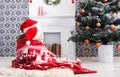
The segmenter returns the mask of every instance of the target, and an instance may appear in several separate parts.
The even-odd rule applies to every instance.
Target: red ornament
[[[30,3],[32,3],[32,0],[30,0]]]
[[[74,3],[74,0],[72,0],[72,3]]]
[[[98,23],[96,23],[96,25],[98,28],[102,26],[101,25],[98,21]]]
[[[109,1],[107,0],[101,0],[105,3]]]
[[[109,28],[112,30],[116,29],[115,28],[115,25],[113,24],[111,24]]]

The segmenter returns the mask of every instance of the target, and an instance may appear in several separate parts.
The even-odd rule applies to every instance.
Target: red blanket
[[[75,74],[81,74],[92,73],[96,73],[96,71],[95,70],[91,70],[86,68],[81,67],[81,62],[78,60],[68,60],[64,58],[57,58],[56,55],[49,51],[47,49],[42,42],[36,40],[32,40],[31,43],[31,45],[30,46],[26,46],[25,43],[26,40],[24,39],[19,39],[21,40],[17,40],[17,46],[16,51],[17,49],[17,55],[16,59],[12,61],[12,67],[15,68],[21,68],[29,70],[35,69],[40,70],[45,70],[53,68],[68,68],[74,71]]]

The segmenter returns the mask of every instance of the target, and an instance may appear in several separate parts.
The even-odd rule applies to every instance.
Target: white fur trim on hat
[[[29,29],[36,26],[36,24],[34,24],[34,25],[23,29],[23,32],[26,33],[28,29]]]
[[[28,45],[30,45],[30,41],[26,41],[26,45],[30,46]]]

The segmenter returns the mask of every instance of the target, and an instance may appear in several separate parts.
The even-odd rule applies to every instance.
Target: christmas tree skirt
[[[12,66],[7,66],[5,67],[0,67],[0,75],[5,76],[19,77],[74,77],[74,75],[73,71],[69,69],[65,69],[55,68],[44,71],[36,70],[27,70],[16,68],[18,69],[14,68],[10,67]]]

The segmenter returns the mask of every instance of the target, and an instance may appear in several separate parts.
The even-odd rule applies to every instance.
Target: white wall
[[[38,16],[38,8],[39,6],[43,6],[44,12],[45,13],[44,16],[74,16],[75,14],[75,9],[74,4],[72,4],[71,0],[61,0],[61,2],[57,5],[46,5],[44,1],[43,3],[43,0],[33,0],[33,2],[28,5],[30,5],[29,8],[30,12],[29,10],[29,17]]]

